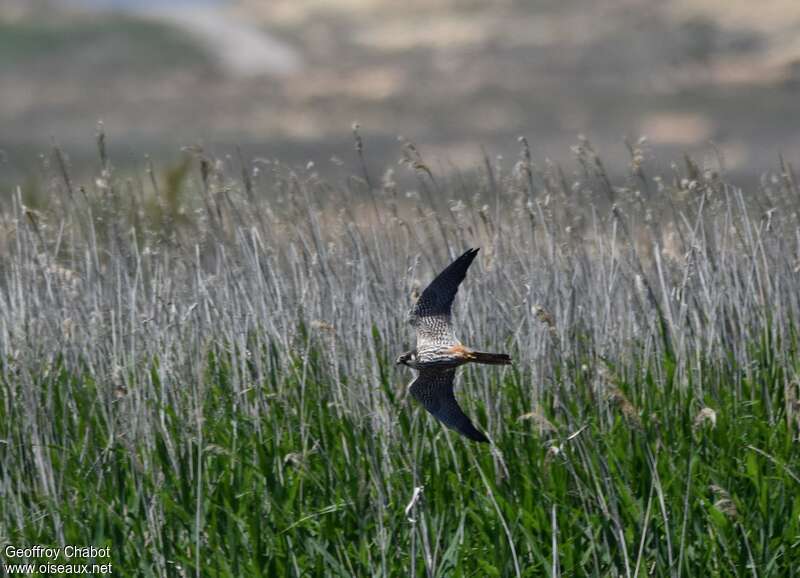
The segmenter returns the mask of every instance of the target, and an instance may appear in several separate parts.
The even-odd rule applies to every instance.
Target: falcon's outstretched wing
[[[488,438],[481,432],[476,429],[468,417],[463,413],[454,396],[453,385],[455,374],[455,369],[443,371],[427,370],[423,369],[411,384],[409,389],[414,398],[418,400],[424,407],[430,413],[449,428],[454,429],[471,440],[482,442],[489,442]]]
[[[441,272],[427,287],[422,293],[409,313],[409,322],[416,328],[418,349],[421,344],[430,343],[440,344],[457,343],[451,324],[451,306],[459,286],[465,277],[467,270],[480,249],[469,249]]]

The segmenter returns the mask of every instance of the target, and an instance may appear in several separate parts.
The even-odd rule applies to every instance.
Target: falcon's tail
[[[509,365],[513,362],[508,354],[479,352],[471,352],[471,361],[475,363],[495,365]]]

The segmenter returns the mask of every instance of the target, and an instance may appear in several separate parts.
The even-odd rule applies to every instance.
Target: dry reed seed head
[[[550,467],[563,453],[562,446],[558,444],[556,440],[550,440],[543,460],[542,469],[542,474],[547,475],[550,469]]]
[[[553,440],[548,446],[545,456],[545,463],[551,461],[557,457],[562,454],[563,450],[562,446],[558,442]]]
[[[66,318],[62,320],[61,329],[62,327],[62,335],[63,339],[67,342],[71,341],[74,333],[74,321],[70,318]]]
[[[530,147],[528,139],[523,135],[518,137],[518,141],[522,147],[522,155],[524,159],[530,160],[531,156],[530,151]]]
[[[646,292],[646,288],[643,277],[637,273],[634,277],[634,284],[636,289],[640,296],[644,296]]]
[[[100,175],[95,180],[95,185],[100,192],[106,192],[111,189],[110,180],[111,174],[107,169],[103,169]]]
[[[361,136],[359,132],[360,127],[359,123],[355,122],[352,125],[352,130],[354,138],[355,144],[355,150],[360,153],[363,151],[363,142]]]
[[[412,166],[414,170],[419,172],[423,172],[429,176],[433,176],[432,170],[421,160],[414,162]]]
[[[397,183],[394,179],[395,173],[393,168],[389,167],[383,173],[381,181],[383,189],[388,192],[396,192],[397,187]]]
[[[415,279],[412,283],[411,292],[410,294],[412,303],[416,303],[420,296],[420,289],[421,285],[419,281]]]
[[[614,378],[610,374],[609,370],[604,363],[600,363],[595,366],[597,378],[602,383],[614,383]]]
[[[530,420],[538,427],[540,434],[544,434],[557,433],[557,428],[543,414],[539,408],[532,411],[521,415],[517,417],[517,421],[525,421]]]
[[[283,465],[290,465],[299,469],[304,470],[306,469],[306,459],[302,452],[290,452],[285,455],[283,459]]]
[[[712,483],[709,488],[713,495],[715,501],[713,505],[724,514],[731,519],[736,519],[738,516],[738,511],[735,504],[727,490],[720,486]]]
[[[693,429],[698,430],[708,424],[713,429],[716,427],[717,415],[716,411],[709,407],[703,407],[694,418]]]
[[[450,205],[449,209],[451,212],[458,213],[463,212],[466,208],[466,204],[462,200],[458,199],[450,199]]]
[[[800,390],[800,380],[796,377],[790,380],[787,380],[785,387],[785,394],[787,402],[791,404],[792,403],[798,400],[798,390]]]
[[[539,321],[545,324],[551,337],[558,337],[557,329],[554,317],[545,308],[537,304],[533,306],[532,311],[536,316]]]
[[[701,184],[697,181],[692,179],[682,178],[679,184],[680,189],[685,191],[692,192],[697,191]]]
[[[316,319],[311,321],[311,326],[312,328],[328,333],[333,334],[337,333],[335,327],[331,324],[323,320]]]
[[[22,212],[24,213],[29,223],[35,228],[39,227],[44,221],[44,215],[42,212],[29,207],[23,204],[21,207]]]
[[[620,410],[628,424],[638,430],[643,430],[643,425],[639,415],[639,411],[630,401],[621,389],[616,386],[612,386],[608,389],[607,396],[609,401]]]

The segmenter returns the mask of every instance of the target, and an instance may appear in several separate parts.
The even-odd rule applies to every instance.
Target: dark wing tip
[[[444,422],[447,427],[451,428],[472,441],[488,443],[489,441],[486,435],[476,428],[470,419],[463,412],[453,399],[457,413],[455,416],[450,416],[452,420],[446,420],[440,415],[434,414],[439,420]]]
[[[441,271],[429,284],[424,290],[410,312],[410,317],[421,316],[449,315],[452,303],[460,285],[465,278],[468,270],[479,250],[478,248],[470,248]]]
[[[469,248],[456,260],[463,260],[461,259],[467,260],[471,263],[480,250],[480,248]]]
[[[471,248],[466,250],[463,254],[453,261],[442,273],[453,271],[460,277],[459,282],[466,276],[466,272],[479,252],[480,248]]]
[[[473,426],[470,430],[461,432],[464,436],[474,441],[478,442],[489,443],[487,436],[478,430]]]

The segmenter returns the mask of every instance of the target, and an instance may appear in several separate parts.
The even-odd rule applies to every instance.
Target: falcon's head
[[[401,364],[411,366],[410,362],[412,363],[416,361],[416,350],[411,350],[399,356],[396,360],[396,366]]]

